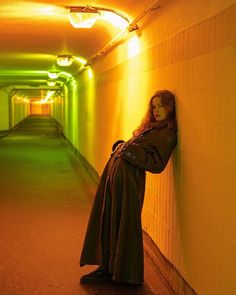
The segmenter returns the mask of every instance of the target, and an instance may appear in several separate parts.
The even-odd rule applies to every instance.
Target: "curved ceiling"
[[[54,70],[66,70],[59,68],[56,64],[56,59],[57,55],[69,55],[81,57],[87,60],[102,49],[113,38],[119,33],[119,29],[104,21],[98,21],[92,29],[77,29],[73,28],[68,19],[68,9],[65,7],[76,6],[87,6],[102,7],[118,11],[131,21],[153,2],[153,0],[126,0],[118,1],[114,0],[92,1],[83,1],[53,0],[9,1],[1,0],[0,5],[0,21],[1,25],[0,44],[0,87],[12,85],[28,85],[33,86],[46,85],[47,79],[47,71]],[[72,74],[77,72],[81,62],[77,61],[70,67],[65,69]]]

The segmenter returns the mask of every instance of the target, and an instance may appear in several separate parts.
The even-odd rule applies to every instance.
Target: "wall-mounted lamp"
[[[73,62],[73,57],[69,55],[58,55],[57,58],[57,64],[60,66],[71,66]]]
[[[96,8],[91,7],[87,6],[88,7],[72,7],[68,8],[69,10],[69,18],[71,25],[75,28],[92,28],[95,23],[100,13],[99,12]]]

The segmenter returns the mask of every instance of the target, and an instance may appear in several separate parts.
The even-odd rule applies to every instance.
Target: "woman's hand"
[[[126,143],[122,140],[119,140],[115,142],[112,147],[112,152],[115,152],[119,146],[123,144],[124,143]]]

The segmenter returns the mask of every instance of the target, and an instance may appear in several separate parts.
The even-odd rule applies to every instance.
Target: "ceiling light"
[[[60,55],[58,56],[57,57],[57,64],[60,66],[68,66],[72,65],[73,61],[73,57],[69,55]]]
[[[91,7],[87,6],[88,7],[70,7],[69,10],[69,18],[71,25],[75,28],[92,28],[95,23],[100,13],[99,12],[96,8]]]
[[[50,86],[55,86],[56,85],[56,81],[49,81],[51,80],[47,81],[47,85]]]
[[[48,72],[48,77],[51,79],[57,79],[59,76],[59,72]]]

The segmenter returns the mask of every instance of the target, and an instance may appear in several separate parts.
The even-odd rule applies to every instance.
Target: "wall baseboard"
[[[150,258],[155,266],[162,275],[164,279],[171,288],[176,294],[177,295],[197,295],[197,294],[184,278],[183,278],[179,272],[174,266],[161,252],[157,246],[147,233],[143,230],[144,249],[147,254]]]
[[[90,178],[90,183],[92,179],[92,183],[96,186],[97,186],[99,179],[99,175],[95,169],[93,167],[79,151],[65,136],[61,131],[62,138],[63,137],[65,141],[65,142],[70,149],[74,153],[77,158],[81,163],[83,167],[86,171]]]
[[[0,138],[3,137],[7,136],[7,134],[8,136],[10,132],[9,131],[9,130],[0,130]]]

